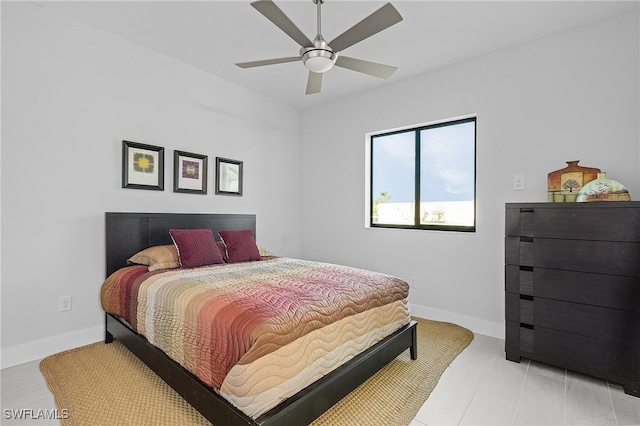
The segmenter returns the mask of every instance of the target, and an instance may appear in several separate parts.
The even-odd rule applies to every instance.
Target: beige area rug
[[[68,418],[60,420],[63,426],[119,425],[172,425],[211,425],[208,421],[203,417],[170,387],[122,345],[116,342],[108,345],[101,342],[53,355],[44,359],[40,364],[40,368],[55,399],[59,412],[68,414]],[[418,322],[418,360],[412,361],[406,351],[331,408],[314,422],[315,426],[354,425],[408,425],[433,390],[445,369],[470,342],[474,335],[468,330],[454,324],[415,318]]]

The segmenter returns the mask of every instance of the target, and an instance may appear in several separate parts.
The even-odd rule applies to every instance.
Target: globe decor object
[[[567,161],[567,167],[552,172],[548,174],[548,202],[575,202],[582,187],[588,183],[596,179],[601,170],[597,168],[589,167],[585,167],[578,165],[580,160]]]
[[[585,184],[579,192],[576,202],[618,201],[632,201],[628,191],[620,182],[607,178],[605,171],[597,174],[597,179]]]

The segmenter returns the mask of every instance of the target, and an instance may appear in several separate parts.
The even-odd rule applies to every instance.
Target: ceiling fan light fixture
[[[345,49],[401,21],[402,17],[391,3],[387,3],[370,15],[351,27],[330,42],[331,46],[323,39],[321,28],[321,6],[324,0],[312,0],[317,7],[317,35],[312,41],[296,26],[272,0],[255,0],[251,5],[302,47],[299,51],[299,56],[249,62],[235,63],[242,68],[247,68],[291,62],[301,60],[309,71],[306,94],[320,93],[322,81],[322,74],[337,66],[381,78],[389,78],[397,68],[390,66],[338,55]]]
[[[329,49],[307,48],[302,51],[301,58],[305,66],[311,71],[317,73],[323,73],[328,71],[332,68],[336,61],[338,56],[336,53]]]

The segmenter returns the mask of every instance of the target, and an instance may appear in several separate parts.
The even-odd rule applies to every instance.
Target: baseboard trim
[[[505,323],[493,322],[467,315],[414,304],[410,304],[411,314],[421,318],[429,319],[439,321],[455,323],[468,329],[475,333],[489,336],[505,340]]]
[[[105,325],[95,327],[81,330],[31,342],[6,348],[2,348],[0,358],[0,368],[6,368],[44,358],[53,354],[103,340],[105,331]]]

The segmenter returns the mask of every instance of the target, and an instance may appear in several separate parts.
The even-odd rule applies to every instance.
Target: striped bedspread
[[[250,416],[255,418],[376,343],[409,322],[408,297],[408,284],[396,277],[350,267],[286,258],[270,258],[262,261],[219,265],[189,269],[174,269],[149,272],[145,266],[129,266],[114,272],[104,283],[101,290],[102,307],[106,312],[121,316],[152,343]]]

